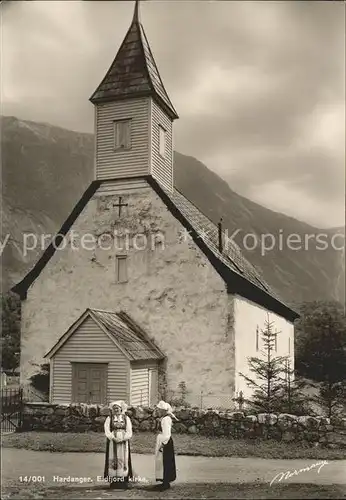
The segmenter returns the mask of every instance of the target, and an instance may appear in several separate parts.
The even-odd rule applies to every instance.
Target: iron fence
[[[1,432],[13,432],[20,428],[22,423],[23,395],[23,389],[19,387],[20,388],[1,388]]]

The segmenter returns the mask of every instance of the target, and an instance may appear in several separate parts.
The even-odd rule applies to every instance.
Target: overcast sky
[[[244,1],[239,2],[177,1],[141,1],[141,19],[167,91],[180,117],[175,123],[175,149],[199,159],[226,180],[235,191],[274,210],[282,212],[320,227],[344,225],[345,183],[345,8],[342,2]],[[82,132],[93,132],[93,106],[88,100],[108,69],[131,22],[134,2],[98,2],[61,1],[11,2],[2,6],[2,113],[36,121],[44,121]]]

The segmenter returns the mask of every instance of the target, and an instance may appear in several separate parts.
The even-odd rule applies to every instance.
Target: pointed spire
[[[132,23],[138,23],[139,21],[139,0],[136,0],[135,3],[133,18]]]
[[[151,96],[156,99],[163,109],[173,120],[179,118],[167,94],[162,81],[142,25],[139,19],[139,0],[136,0],[132,22],[128,31],[113,62],[104,78],[89,100],[94,104],[95,103],[134,97]]]

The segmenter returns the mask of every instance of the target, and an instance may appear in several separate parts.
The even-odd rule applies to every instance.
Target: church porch
[[[74,323],[45,356],[50,361],[50,392],[49,399],[51,403],[74,403],[107,404],[112,400],[123,399],[133,406],[155,404],[158,397],[158,375],[160,365],[164,359],[164,355],[132,319],[123,312],[117,313],[92,309],[87,309],[83,315]]]

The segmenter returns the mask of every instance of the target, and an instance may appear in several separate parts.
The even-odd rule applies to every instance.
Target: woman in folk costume
[[[110,415],[106,420],[104,426],[105,434],[107,438],[104,476],[110,483],[110,488],[127,488],[129,479],[133,478],[130,448],[129,442],[132,437],[132,426],[130,418],[125,413],[128,407],[124,401],[117,401],[110,404]]]
[[[162,483],[156,487],[161,490],[165,490],[169,488],[171,483],[176,479],[176,468],[174,450],[174,446],[171,434],[172,420],[178,420],[172,412],[171,406],[167,403],[161,400],[156,407],[156,413],[159,418],[159,433],[156,440],[155,459],[155,471],[156,481],[160,481]]]

